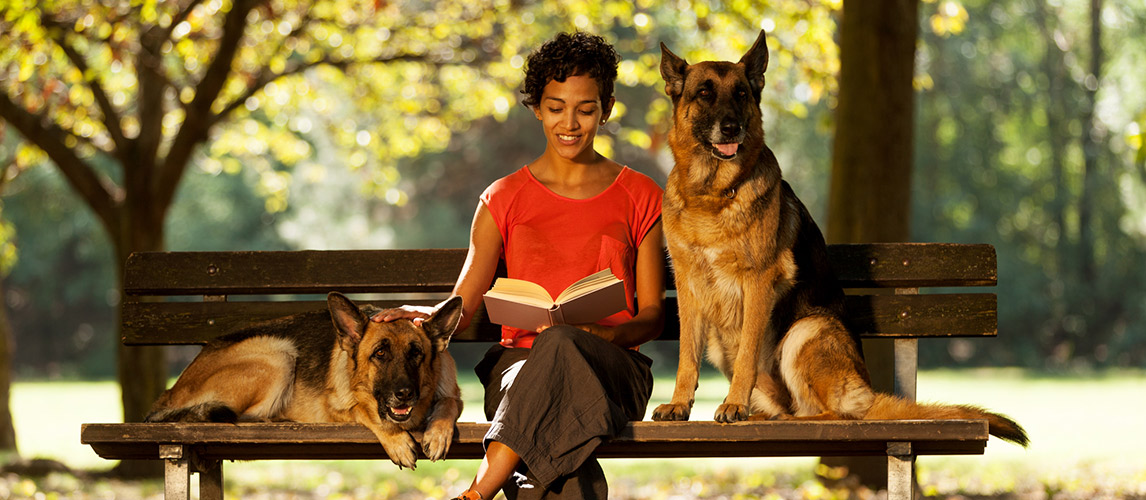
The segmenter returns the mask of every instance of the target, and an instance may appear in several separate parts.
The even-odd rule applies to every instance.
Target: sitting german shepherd
[[[653,420],[688,420],[693,402],[701,353],[706,347],[709,359],[730,379],[729,393],[714,415],[718,422],[733,422],[752,418],[815,419],[988,419],[990,434],[1024,446],[1029,442],[1024,430],[1012,419],[971,406],[923,405],[872,390],[857,338],[843,325],[844,295],[828,263],[825,241],[815,222],[782,176],[776,159],[765,143],[760,104],[768,55],[764,32],[739,62],[703,62],[690,65],[662,44],[661,72],[675,109],[669,143],[676,161],[666,186],[663,207],[664,229],[675,274],[680,317],[680,358],[673,398],[654,411]]]
[[[340,293],[328,294],[328,310],[304,313],[263,323],[211,340],[180,376],[176,383],[159,397],[145,421],[224,422],[249,421],[359,422],[375,434],[394,464],[414,469],[417,456],[415,436],[421,439],[423,453],[432,460],[442,459],[448,451],[462,406],[454,361],[446,349],[463,311],[460,296],[445,301],[418,327],[410,321],[372,322],[369,318],[379,310],[370,304],[360,308]]]

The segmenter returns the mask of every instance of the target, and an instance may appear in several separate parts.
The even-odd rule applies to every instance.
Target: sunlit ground
[[[972,371],[931,371],[920,374],[918,388],[921,400],[977,404],[1010,415],[1025,426],[1033,442],[1028,450],[992,438],[984,456],[922,457],[918,460],[919,481],[928,496],[987,496],[1017,498],[1146,498],[1146,372],[1128,372],[1080,378],[1037,377],[1020,371],[991,369]],[[454,461],[420,464],[417,472],[399,471],[389,463],[353,461],[343,462],[284,461],[272,462],[228,463],[225,468],[227,495],[246,498],[447,498],[467,484],[476,469],[477,461]],[[813,477],[815,458],[730,459],[713,458],[680,460],[607,460],[603,462],[615,498],[830,498],[841,493],[825,490]],[[79,443],[80,423],[120,421],[118,388],[111,382],[87,383],[17,383],[13,388],[13,410],[22,457],[55,457],[76,469],[105,469],[112,466]],[[64,474],[36,481],[0,476],[0,498],[32,497],[47,490],[75,498],[147,497],[161,494],[159,483],[127,486],[103,481],[87,483]],[[702,379],[693,419],[709,419],[728,386],[721,378]],[[462,387],[468,402],[462,420],[481,421],[480,385],[466,380]],[[667,401],[673,388],[670,380],[658,380],[651,405]]]

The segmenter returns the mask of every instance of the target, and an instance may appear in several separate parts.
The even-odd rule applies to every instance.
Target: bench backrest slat
[[[200,344],[251,323],[326,307],[321,296],[332,290],[359,295],[352,298],[386,307],[404,303],[433,304],[448,295],[465,260],[465,249],[363,250],[243,252],[149,252],[132,254],[125,267],[124,344]],[[993,286],[997,281],[995,250],[989,245],[934,244],[854,244],[829,246],[829,257],[843,285],[852,290],[847,298],[848,324],[863,336],[901,338],[917,337],[994,336],[997,329],[996,296],[988,293],[952,293],[891,295],[892,289],[939,286],[948,287]],[[457,341],[497,341],[499,328],[479,318],[471,328],[454,336]],[[667,284],[665,339],[678,339],[679,326],[670,270],[666,269]],[[175,301],[158,301],[165,296]]]
[[[251,252],[151,252],[135,253],[130,256],[125,267],[124,289],[127,295],[185,295],[208,294],[238,295],[253,294],[294,294],[325,293],[333,289],[346,293],[369,292],[379,293],[402,292],[448,292],[452,289],[465,258],[465,249],[425,249],[421,250],[349,250],[327,251],[312,250]]]
[[[997,332],[996,299],[995,294],[967,294],[879,295],[852,295],[847,297],[850,326],[864,337],[900,338],[923,337],[972,337],[995,336]],[[200,344],[251,323],[324,308],[325,301],[243,301],[239,302],[130,302],[124,304],[124,343],[130,345],[157,344]],[[500,337],[498,326],[479,320],[470,329],[455,334],[454,341],[497,341]],[[662,340],[677,340],[679,328],[675,297],[666,299],[666,324]],[[438,302],[431,299],[409,300],[364,300],[382,307],[388,307],[405,303],[428,305]]]
[[[128,295],[165,295],[308,294],[338,290],[345,293],[444,292],[451,290],[465,259],[465,249],[375,250],[228,252],[149,252],[132,254],[127,263],[123,288]],[[829,257],[844,288],[898,288],[944,286],[994,286],[997,280],[995,251],[991,245],[935,244],[850,244],[829,246]],[[671,278],[666,284],[672,288]]]
[[[843,286],[847,288],[881,287],[886,288],[993,286],[997,285],[997,259],[994,247],[986,244],[907,243],[889,243],[885,244],[840,244],[828,246],[829,259]]]

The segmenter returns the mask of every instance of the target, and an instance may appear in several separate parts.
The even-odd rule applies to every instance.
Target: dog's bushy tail
[[[1004,415],[988,411],[974,405],[956,405],[925,403],[917,403],[898,397],[886,394],[877,394],[874,403],[864,418],[866,420],[911,419],[984,419],[988,421],[988,430],[990,434],[1004,440],[1025,447],[1029,445],[1029,438],[1025,430],[1014,420]]]
[[[187,407],[158,409],[145,416],[144,422],[200,422],[233,423],[237,422],[239,416],[233,409],[218,401],[213,401]]]

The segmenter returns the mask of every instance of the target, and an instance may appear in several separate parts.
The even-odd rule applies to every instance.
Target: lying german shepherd
[[[462,406],[454,362],[446,348],[463,311],[460,296],[445,301],[418,327],[410,321],[372,322],[369,317],[379,310],[370,304],[361,308],[337,292],[328,294],[328,311],[314,311],[270,321],[211,340],[180,376],[176,383],[159,397],[145,421],[225,422],[248,421],[358,422],[373,431],[393,462],[414,469],[417,456],[416,438],[420,438],[425,456],[436,461],[447,453]]]
[[[731,382],[727,397],[716,411],[716,421],[731,422],[754,418],[843,419],[988,419],[990,434],[1026,446],[1026,432],[1012,419],[969,406],[923,405],[872,390],[857,338],[842,324],[844,295],[828,263],[824,236],[782,176],[776,159],[765,143],[760,104],[768,55],[764,32],[739,62],[703,62],[691,65],[662,45],[661,72],[675,109],[669,143],[676,162],[666,185],[663,207],[664,228],[675,275],[681,324],[679,364],[673,398],[655,410],[653,420],[687,420],[692,407],[702,349]]]

